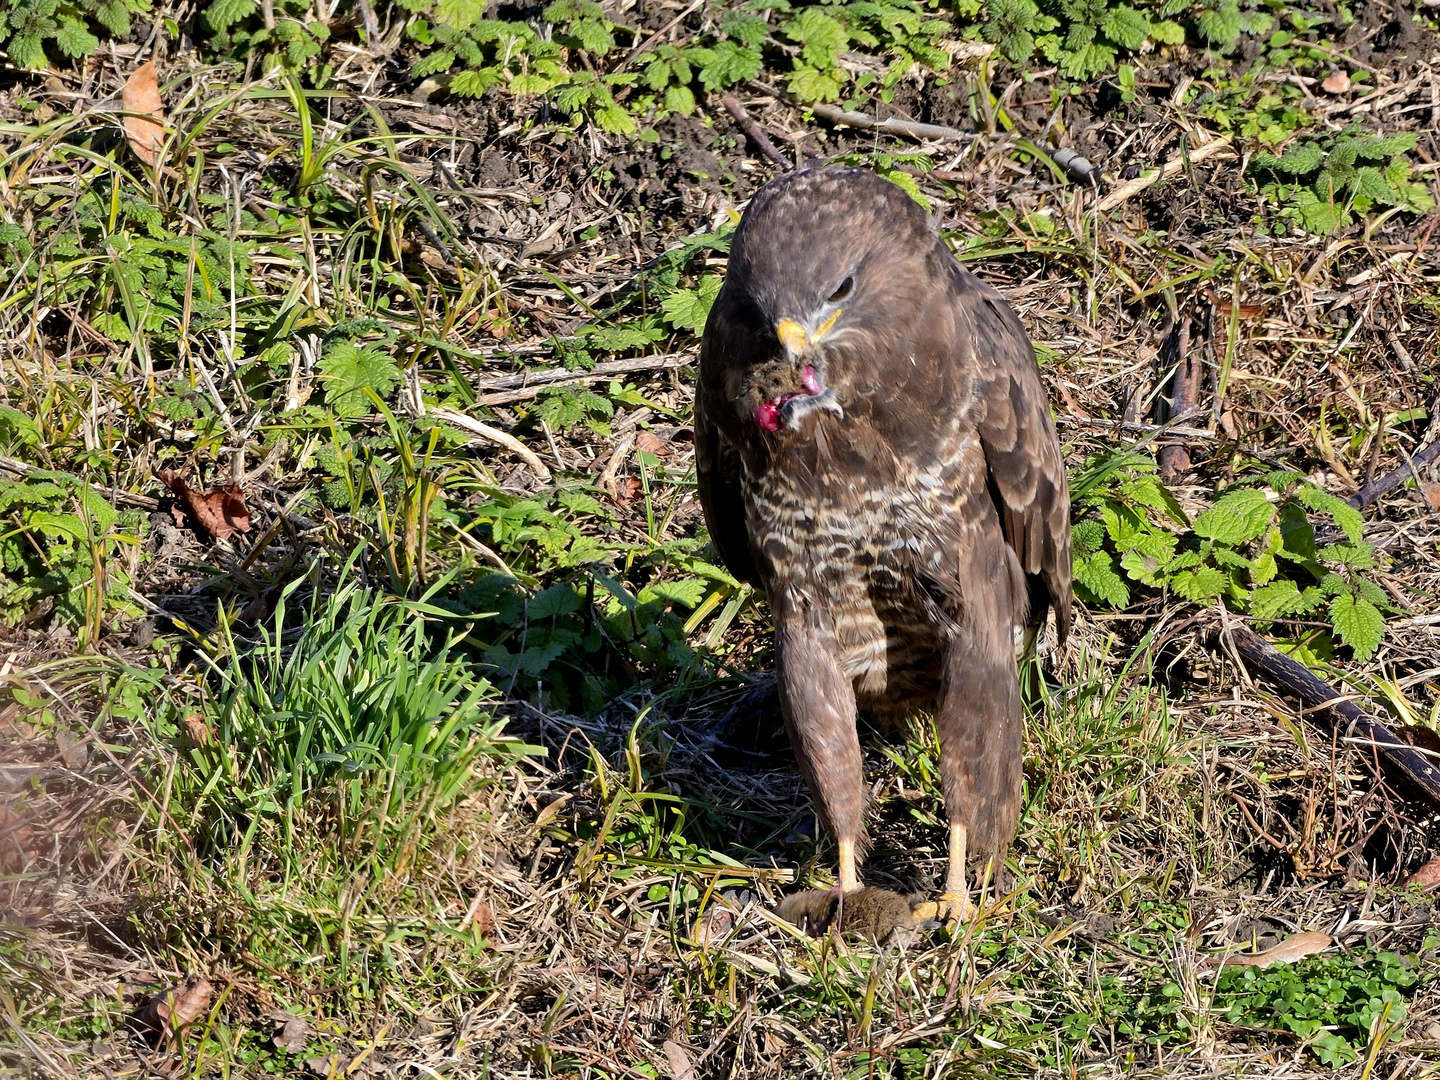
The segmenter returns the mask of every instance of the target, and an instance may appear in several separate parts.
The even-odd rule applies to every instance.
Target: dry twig
[[[1299,699],[1306,713],[1328,712],[1333,714],[1345,740],[1376,750],[1390,764],[1399,770],[1434,802],[1440,806],[1440,770],[1421,751],[1400,739],[1390,728],[1364,711],[1318,677],[1304,664],[1282,653],[1258,634],[1246,627],[1232,624],[1223,628],[1217,626],[1209,635],[1210,648],[1220,651],[1228,644],[1245,666],[1266,679],[1282,691]]]
[[[695,358],[690,354],[663,354],[652,356],[627,358],[603,362],[586,371],[565,369],[535,370],[485,381],[476,387],[481,393],[475,404],[482,406],[502,405],[532,398],[546,388],[597,381],[623,374],[674,369],[695,363]]]
[[[728,93],[721,93],[720,100],[736,123],[756,147],[771,161],[787,171],[795,167],[776,146],[760,126],[753,120],[735,97]]]
[[[548,481],[552,474],[537,455],[512,435],[474,419],[459,411],[445,407],[433,407],[427,411],[433,419],[450,424],[479,438],[506,448],[524,461],[542,482]]]
[[[1166,162],[1160,169],[1153,170],[1123,184],[1101,199],[1096,208],[1100,213],[1110,210],[1159,181],[1176,175],[1184,169],[1186,157],[1182,155]],[[1230,145],[1231,136],[1222,135],[1188,152],[1188,160],[1193,163],[1205,160]]]
[[[815,103],[811,108],[814,115],[837,125],[873,131],[884,134],[904,135],[921,141],[948,140],[972,140],[976,137],[973,133],[947,126],[927,124],[895,118],[877,118],[864,113],[844,110],[836,106]]]
[[[1404,482],[1407,476],[1413,476],[1417,485],[1423,483],[1418,470],[1423,466],[1440,457],[1440,442],[1436,442],[1409,458],[1405,464],[1377,480],[1365,484],[1357,493],[1346,500],[1355,509],[1363,509]]]
[[[1176,362],[1167,420],[1177,420],[1188,416],[1195,407],[1202,373],[1202,366],[1198,353],[1190,348],[1190,338],[1194,320],[1189,315],[1178,318],[1172,337],[1174,358]],[[1187,444],[1181,438],[1163,443],[1159,452],[1159,467],[1161,476],[1168,479],[1189,469],[1190,463]]]

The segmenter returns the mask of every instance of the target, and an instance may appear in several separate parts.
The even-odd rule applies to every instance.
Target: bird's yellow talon
[[[946,892],[936,900],[924,902],[918,905],[913,912],[915,920],[919,922],[932,920],[954,925],[970,917],[974,909],[966,895]]]

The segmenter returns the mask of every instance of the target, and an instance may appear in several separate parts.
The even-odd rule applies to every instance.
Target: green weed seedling
[[[1336,1069],[1358,1059],[1369,1047],[1378,1048],[1403,1029],[1407,998],[1413,995],[1421,979],[1411,962],[1389,952],[1363,952],[1351,955],[1329,954],[1310,957],[1293,964],[1277,963],[1264,968],[1231,966],[1221,971],[1216,984],[1214,1004],[1219,1015],[1232,1026],[1259,1034],[1280,1031],[1295,1035],[1323,1063]]]
[[[0,478],[0,623],[12,625],[52,603],[56,618],[79,632],[81,646],[97,641],[102,625],[112,616],[134,617],[139,611],[129,599],[129,578],[122,552],[140,543],[141,514],[136,510],[118,511],[95,488],[67,473],[38,469],[17,480]],[[0,433],[7,423],[22,431],[33,428],[33,422],[12,409],[0,408]]]

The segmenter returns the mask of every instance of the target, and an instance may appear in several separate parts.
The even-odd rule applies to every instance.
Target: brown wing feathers
[[[996,291],[957,266],[953,278],[957,301],[971,330],[978,371],[978,395],[984,411],[977,419],[996,504],[1005,536],[1030,581],[1030,625],[1042,624],[1049,608],[1055,607],[1058,639],[1063,642],[1070,625],[1071,570],[1068,484],[1044,390],[1038,376],[1033,348],[1021,322]]]

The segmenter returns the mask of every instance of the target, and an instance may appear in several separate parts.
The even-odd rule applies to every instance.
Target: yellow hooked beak
[[[789,319],[780,320],[776,328],[777,337],[789,352],[796,354],[802,354],[815,347],[832,328],[842,312],[838,307],[827,320],[812,331]]]

